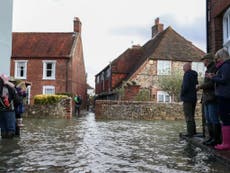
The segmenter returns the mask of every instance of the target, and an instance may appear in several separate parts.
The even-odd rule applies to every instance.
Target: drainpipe
[[[210,52],[209,39],[209,25],[210,19],[211,15],[210,17],[211,13],[210,8],[210,3],[209,5],[210,1],[209,3],[210,0],[206,0],[206,47],[207,45],[206,49],[207,53]]]

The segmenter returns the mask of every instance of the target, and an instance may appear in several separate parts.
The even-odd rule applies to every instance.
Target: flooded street
[[[83,173],[99,173],[130,172],[139,173],[143,172],[164,173],[179,173],[190,172],[194,173],[198,172],[203,173],[210,172],[215,173],[226,173],[230,170],[222,165],[215,162],[215,159],[203,152],[198,148],[193,148],[185,141],[179,139],[178,133],[184,129],[184,121],[95,121],[94,114],[90,113],[86,117],[74,118],[70,120],[64,119],[25,119],[22,134],[20,139],[8,140],[0,140],[0,172],[23,172],[74,173],[82,172]]]

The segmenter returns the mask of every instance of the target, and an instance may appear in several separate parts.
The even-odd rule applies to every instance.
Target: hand
[[[210,79],[214,77],[216,75],[213,73],[205,73],[205,77],[209,78]]]

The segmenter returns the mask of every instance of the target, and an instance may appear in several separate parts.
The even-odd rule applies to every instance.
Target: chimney
[[[156,35],[164,30],[164,25],[162,24],[160,24],[160,19],[158,18],[155,19],[155,24],[152,28],[152,38],[156,36]]]
[[[81,24],[82,26],[80,19],[77,17],[75,17],[74,20],[74,32],[76,32],[81,33]]]

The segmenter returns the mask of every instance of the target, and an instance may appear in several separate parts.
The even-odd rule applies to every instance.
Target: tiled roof
[[[187,40],[175,31],[169,26],[169,27],[162,32],[157,35],[157,36],[146,43],[143,47],[145,53],[145,57],[150,57],[154,59],[170,60],[185,61],[200,61],[204,54],[204,52],[195,46],[189,41]]]
[[[140,61],[141,57],[143,54],[141,47],[136,47],[134,48],[130,48],[128,49],[123,53],[116,59],[112,62],[111,66],[116,68],[113,68],[113,73],[124,73],[129,74],[131,69],[134,68],[135,64],[136,64]]]
[[[77,33],[71,32],[73,33],[47,33],[19,32],[15,32],[14,34],[13,32],[12,49],[12,57],[32,57],[30,58],[39,57],[47,57],[45,58],[54,57],[70,57],[71,52],[75,38]]]
[[[134,74],[145,61],[149,58],[157,60],[163,60],[184,61],[194,61],[198,62],[203,57],[205,53],[183,37],[175,31],[169,26],[169,27],[157,35],[142,46],[142,47],[144,54],[141,58],[140,60],[131,70],[127,78],[128,79]]]

